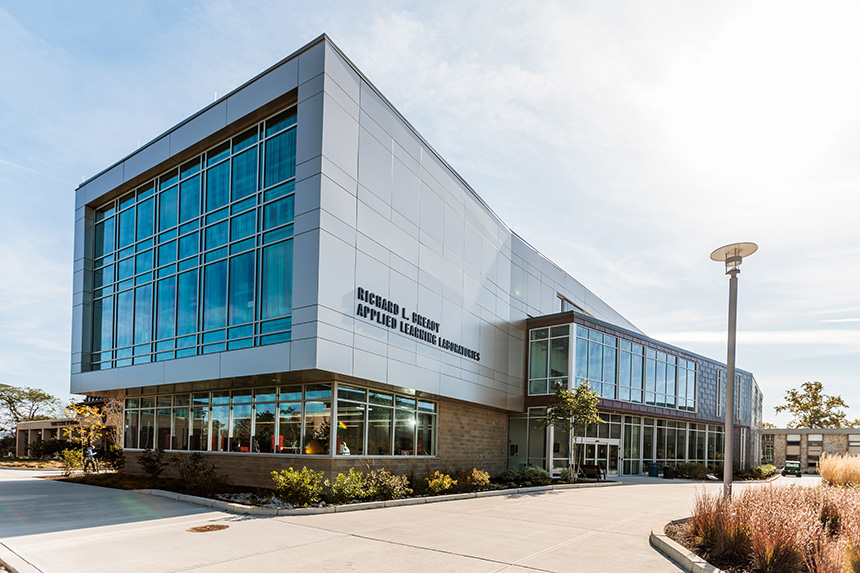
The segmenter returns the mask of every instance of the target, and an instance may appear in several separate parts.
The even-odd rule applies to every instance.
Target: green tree
[[[570,459],[571,475],[573,479],[577,479],[579,469],[578,440],[584,436],[587,425],[595,423],[605,423],[598,413],[597,406],[600,398],[598,394],[586,381],[582,381],[575,389],[569,390],[560,385],[556,387],[554,395],[550,403],[547,407],[546,418],[539,419],[537,423],[538,427],[545,428],[552,426],[558,431],[568,435],[570,441],[569,448],[571,455]]]
[[[817,381],[803,383],[800,389],[788,389],[785,394],[785,404],[775,407],[777,413],[787,411],[794,417],[788,425],[789,428],[838,428],[850,426],[845,414],[840,408],[848,408],[841,396],[829,396],[823,393],[823,384]]]
[[[0,433],[11,430],[13,426],[20,422],[44,419],[49,419],[57,414],[60,407],[60,400],[52,395],[40,389],[25,387],[17,387],[0,384]]]

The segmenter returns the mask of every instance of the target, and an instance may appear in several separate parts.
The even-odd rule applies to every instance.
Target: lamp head
[[[734,275],[740,272],[740,265],[744,257],[748,257],[757,251],[758,247],[755,243],[749,242],[742,242],[728,245],[719,248],[712,252],[710,256],[712,260],[725,263],[726,269],[726,274]]]

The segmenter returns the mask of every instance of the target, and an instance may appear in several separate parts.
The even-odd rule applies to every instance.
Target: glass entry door
[[[582,463],[589,465],[597,465],[603,468],[607,475],[619,475],[619,462],[620,440],[588,440],[584,443],[579,445]]]

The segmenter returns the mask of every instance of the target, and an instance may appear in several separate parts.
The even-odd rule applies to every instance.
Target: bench
[[[606,475],[605,471],[601,466],[597,465],[584,464],[579,466],[579,472],[583,477],[593,479],[606,481]]]

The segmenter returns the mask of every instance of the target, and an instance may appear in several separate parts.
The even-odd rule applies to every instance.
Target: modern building
[[[784,466],[787,460],[800,462],[802,471],[809,473],[817,473],[818,469],[817,465],[822,455],[860,455],[860,428],[830,428],[820,429],[778,428],[770,428],[762,430],[762,463],[772,464],[780,468]]]
[[[588,436],[587,458],[605,465],[609,472],[640,473],[646,461],[719,463],[722,446],[722,364],[651,339],[601,299],[510,230],[326,36],[322,36],[82,184],[77,190],[71,392],[125,399],[124,447],[201,451],[233,479],[266,486],[270,470],[303,465],[333,473],[356,465],[417,474],[430,470],[479,467],[494,473],[529,463],[556,469],[566,463],[567,441],[534,425],[555,384],[588,380],[600,390],[607,421]],[[751,463],[760,451],[761,395],[751,373],[738,371],[737,463]]]

